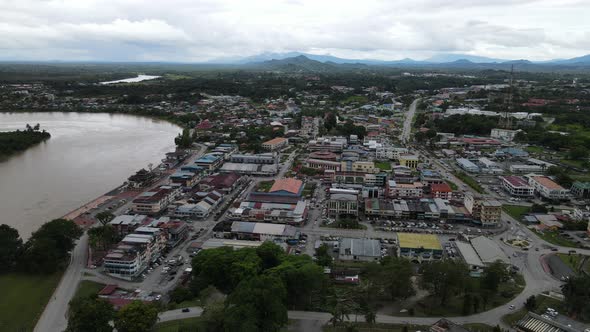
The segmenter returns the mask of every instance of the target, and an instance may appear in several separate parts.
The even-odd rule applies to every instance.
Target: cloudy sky
[[[177,61],[196,62],[273,52],[297,51],[353,58],[367,58],[391,60],[404,58],[425,59],[437,53],[461,53],[499,58],[541,60],[580,56],[590,53],[590,0],[348,0],[42,0],[0,0],[0,60],[92,60],[121,61]]]

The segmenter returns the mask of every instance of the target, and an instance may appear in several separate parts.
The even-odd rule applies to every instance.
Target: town
[[[61,283],[38,321],[36,331],[63,331],[86,313],[64,315],[72,300],[109,302],[119,312],[139,303],[159,306],[153,317],[163,324],[184,319],[200,319],[234,331],[242,324],[273,324],[269,331],[291,324],[300,330],[317,330],[308,324],[343,326],[357,320],[367,324],[404,325],[412,331],[588,331],[590,325],[588,284],[590,268],[590,182],[589,169],[590,78],[553,77],[510,71],[468,75],[404,70],[389,81],[362,76],[289,73],[258,77],[245,73],[231,81],[219,77],[216,88],[204,88],[210,81],[172,78],[171,73],[145,82],[112,84],[47,82],[0,84],[0,109],[45,112],[101,112],[134,114],[163,119],[183,126],[183,132],[176,139],[176,150],[166,153],[159,165],[145,165],[117,188],[65,216],[85,231],[71,250],[71,262],[64,273],[69,284]],[[97,296],[90,300],[79,299],[76,290],[88,289]],[[273,311],[273,322],[261,322],[258,310]],[[261,87],[234,94],[234,85]],[[253,304],[253,313],[238,310]],[[269,308],[274,301],[284,304]]]

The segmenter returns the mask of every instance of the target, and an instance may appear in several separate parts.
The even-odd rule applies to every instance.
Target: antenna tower
[[[506,108],[508,109],[500,115],[500,127],[507,129],[512,129],[512,122],[513,100],[513,85],[514,69],[514,65],[511,65],[510,77],[509,82],[509,91],[508,98]]]

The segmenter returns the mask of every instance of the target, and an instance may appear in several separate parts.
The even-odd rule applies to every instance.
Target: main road
[[[408,111],[406,112],[403,127],[402,132],[400,136],[400,140],[403,144],[407,144],[409,140],[411,132],[413,121],[418,103],[420,99],[415,99],[411,104],[409,107]]]

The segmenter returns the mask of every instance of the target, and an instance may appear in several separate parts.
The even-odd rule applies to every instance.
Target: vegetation
[[[191,318],[169,321],[165,322],[157,323],[154,329],[157,332],[171,332],[194,331],[203,331],[204,329],[202,322],[202,317],[195,317]]]
[[[3,224],[0,227],[0,243],[2,244],[0,247],[0,273],[1,273],[13,270],[16,266],[18,257],[21,253],[23,242],[17,230],[7,225]]]
[[[50,138],[50,134],[44,130],[40,132],[40,125],[38,124],[33,127],[32,128],[28,123],[24,131],[19,130],[10,132],[0,132],[0,160],[14,154],[25,150],[30,147],[38,144]]]
[[[481,186],[477,181],[464,172],[453,172],[453,175],[469,186],[477,192],[481,194],[485,193],[484,189]]]
[[[525,306],[513,312],[502,317],[502,321],[507,325],[512,326],[518,321],[524,317],[527,313],[529,311],[539,314],[544,314],[547,308],[552,308],[556,310],[561,313],[565,312],[564,302],[561,301],[542,294],[541,295],[533,296],[529,297],[524,304]]]
[[[256,191],[263,192],[268,192],[271,188],[275,182],[272,180],[268,181],[261,181],[258,183]]]
[[[530,212],[531,208],[527,206],[511,205],[503,205],[502,207],[505,212],[516,220],[518,221],[522,221],[522,217],[526,214]]]
[[[89,297],[74,298],[70,304],[68,316],[68,326],[65,332],[111,332],[113,329],[109,322],[115,317],[115,312],[113,306],[107,301],[94,296]],[[140,331],[138,330],[126,330],[129,331]]]
[[[115,328],[120,332],[139,332],[150,331],[155,325],[158,319],[158,310],[156,306],[152,304],[147,304],[140,301],[134,301],[118,311],[115,316]]]
[[[97,296],[99,291],[102,290],[105,286],[104,284],[98,283],[92,281],[86,280],[82,280],[79,284],[75,295],[74,296],[73,300],[85,298],[93,297]]]
[[[428,331],[429,326],[408,324],[389,324],[379,323],[371,324],[364,322],[363,323],[357,322],[354,323],[350,322],[339,324],[336,326],[324,326],[322,331],[327,332],[346,332],[350,331],[365,332],[377,331],[382,332],[409,332]]]
[[[0,331],[32,331],[59,282],[63,273],[59,272],[45,275],[26,274],[13,272],[11,273],[0,274],[0,310]]]
[[[565,307],[569,315],[583,321],[590,321],[590,276],[583,274],[583,275],[570,277],[562,287],[562,291],[565,297]]]
[[[498,119],[495,117],[491,117],[476,115],[471,115],[468,114],[464,115],[452,115],[448,117],[441,118],[435,121],[434,125],[438,132],[442,132],[453,133],[457,135],[489,135],[492,129],[498,127]]]
[[[587,256],[584,256],[580,254],[564,254],[558,253],[559,258],[574,271],[574,272],[579,273],[582,271],[586,273],[590,273],[590,269],[588,265],[589,264],[584,264],[586,266],[582,266],[583,264],[587,258]]]
[[[391,170],[391,163],[389,162],[375,162],[375,167],[380,168],[378,169],[386,171]]]

